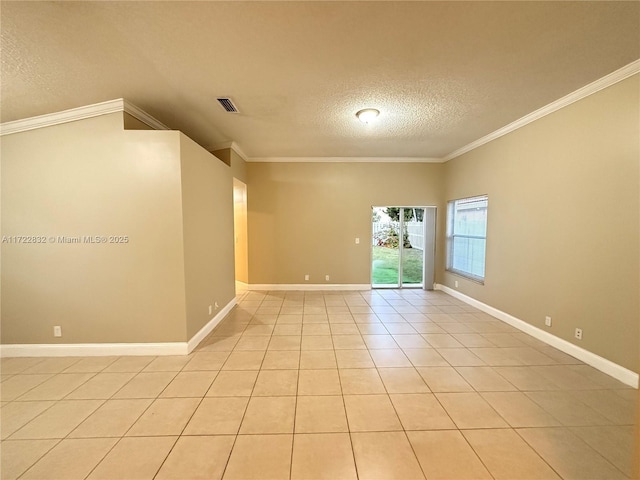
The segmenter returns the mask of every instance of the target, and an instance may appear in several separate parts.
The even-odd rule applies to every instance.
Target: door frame
[[[427,206],[405,205],[401,206],[393,205],[372,205],[370,219],[371,228],[369,238],[373,240],[373,212],[375,208],[400,208],[399,221],[399,237],[398,260],[398,280],[397,284],[373,284],[373,243],[371,247],[369,266],[370,274],[369,276],[372,289],[417,289],[432,290],[434,281],[435,257],[435,247],[437,210],[437,206]],[[423,234],[424,242],[422,268],[422,284],[406,284],[402,282],[403,278],[403,254],[404,248],[403,244],[404,230],[404,209],[424,209],[423,222]],[[433,226],[429,235],[428,224]]]

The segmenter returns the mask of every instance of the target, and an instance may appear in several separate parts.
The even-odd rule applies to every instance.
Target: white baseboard
[[[100,343],[78,344],[8,344],[0,345],[0,357],[6,358],[11,357],[52,357],[75,356],[144,356],[184,355],[188,354],[186,342],[167,342],[163,343]]]
[[[78,344],[8,344],[0,345],[0,357],[4,358],[15,357],[52,357],[75,356],[144,356],[187,355],[193,351],[197,346],[224,318],[237,303],[234,297],[224,308],[187,342],[141,343],[100,343]]]
[[[568,354],[634,388],[638,388],[639,382],[639,374],[617,364],[611,361],[562,339],[511,315],[479,301],[442,284],[436,284],[435,289],[440,290],[506,323],[563,352]]]
[[[191,353],[213,330],[236,305],[236,298],[234,297],[227,305],[220,310],[217,315],[213,318],[192,337],[187,343],[187,353]]]
[[[247,286],[249,290],[266,291],[282,291],[286,290],[303,291],[350,291],[371,290],[371,284],[248,284]]]

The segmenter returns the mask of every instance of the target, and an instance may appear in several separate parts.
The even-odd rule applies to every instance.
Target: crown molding
[[[229,148],[233,150],[237,154],[246,162],[252,161],[250,159],[244,152],[238,144],[234,141],[225,142],[220,144],[216,144],[213,146],[206,149],[210,152]]]
[[[246,155],[238,144],[234,141],[217,144],[206,149],[211,152],[229,148],[233,150],[247,162],[252,163],[442,163],[443,159],[439,158],[421,157],[250,157]]]
[[[461,148],[450,153],[443,158],[444,162],[451,160],[520,128],[541,118],[617,83],[633,75],[640,73],[640,59],[629,64],[583,87],[539,109],[534,111],[515,121]]]
[[[152,128],[156,130],[171,130],[170,128],[144,111],[139,108],[128,101],[124,99],[119,99],[123,101],[124,112],[127,113]]]
[[[439,158],[423,157],[251,157],[248,161],[252,163],[441,163],[445,160]]]
[[[56,125],[80,120],[118,112],[125,112],[154,129],[159,130],[169,130],[169,128],[134,105],[122,98],[75,108],[53,113],[7,122],[0,124],[0,136],[12,134]]]

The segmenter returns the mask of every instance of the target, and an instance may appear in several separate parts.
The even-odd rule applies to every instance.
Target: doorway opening
[[[242,291],[246,289],[248,282],[248,248],[247,225],[247,185],[234,177],[233,180],[233,194],[234,216],[234,243],[235,269],[236,291]]]
[[[372,249],[371,280],[372,288],[424,288],[429,290],[433,289],[435,246],[435,227],[436,207],[409,207],[387,206],[379,207],[373,206],[372,211]]]

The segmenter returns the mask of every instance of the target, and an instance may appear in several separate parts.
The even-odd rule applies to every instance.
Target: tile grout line
[[[251,389],[251,393],[248,398],[247,402],[242,413],[242,418],[240,419],[240,423],[238,423],[238,429],[234,437],[233,442],[229,451],[229,455],[227,455],[227,460],[222,470],[222,474],[220,478],[224,478],[224,477],[227,472],[227,468],[229,468],[229,463],[233,454],[233,450],[235,449],[238,438],[240,435],[240,429],[249,409],[249,402],[251,402],[251,397],[253,393],[253,389],[254,389],[257,382],[259,373],[256,375],[256,379]],[[225,362],[220,368],[220,372],[222,369],[235,349],[235,344],[233,349],[225,361]],[[256,314],[254,312],[249,319],[249,322],[251,322],[251,318]],[[264,362],[264,356],[261,361]],[[264,298],[260,303],[264,302]],[[265,350],[265,357],[267,355]],[[257,308],[260,308],[259,304]],[[242,334],[239,335],[242,337]],[[260,365],[262,366],[262,362]],[[271,341],[268,342],[271,343]],[[245,329],[246,331],[246,326]],[[213,382],[212,385],[213,387]],[[206,397],[206,392],[205,395]]]
[[[409,438],[406,430],[405,426],[402,421],[395,405],[388,390],[388,388],[381,376],[376,364],[376,371],[386,393],[388,400],[391,405],[395,415],[402,429],[404,436],[410,447],[418,466],[420,469],[425,480],[427,479],[426,473],[425,473],[421,463],[415,451],[414,447]],[[423,381],[427,387],[431,390],[427,383]],[[375,366],[375,360],[374,363]]]
[[[109,400],[103,400],[103,402],[94,410],[83,420],[75,427],[64,437],[57,439],[58,440],[59,440],[55,445],[41,456],[26,470],[19,476],[23,475],[29,470],[37,463],[41,460],[59,444],[65,440],[70,439],[69,436],[70,435],[82,424],[98,410]],[[64,398],[62,399],[53,401],[54,403],[49,407],[32,419],[27,422],[27,423],[11,434],[12,435],[20,430],[40,416],[60,402],[64,400]],[[115,445],[119,443],[119,440],[118,440],[107,453],[108,454]],[[106,453],[100,460],[98,464],[106,457]],[[79,363],[80,359],[79,361],[74,363],[75,364]],[[94,377],[90,377],[87,381],[92,378]],[[95,467],[94,465],[94,470],[97,465],[97,463]],[[103,438],[101,437],[96,437],[99,438]],[[107,367],[104,368],[108,368],[108,365]],[[54,376],[57,375],[56,373]]]
[[[160,395],[166,388],[166,386],[154,397],[147,397],[142,399],[152,400],[143,410],[114,444],[102,457],[94,466],[84,479],[86,479],[90,477],[93,472],[121,442],[124,438],[137,438],[135,437],[127,437],[127,434],[142,417],[151,407],[159,397]],[[124,385],[113,394],[109,400],[131,400],[132,398],[127,399],[127,398],[118,399],[112,398],[128,384],[136,378],[139,374],[144,373],[144,369],[148,367],[155,359],[146,365]],[[73,430],[69,433],[72,433],[94,413],[108,401],[107,400]],[[178,370],[167,385],[171,383],[179,373]],[[166,373],[164,372],[145,372],[148,373]]]
[[[536,455],[540,458],[542,462],[550,468],[553,472],[557,474],[559,478],[564,479],[560,472],[555,469],[542,455],[538,450],[531,445],[527,441],[516,429],[512,429],[515,434],[530,448],[534,451]]]
[[[196,406],[184,425],[180,432],[177,436],[171,447],[158,467],[153,477],[155,479],[171,454],[180,439],[183,435],[188,425],[193,418],[196,412],[206,397],[206,394],[217,377],[221,370],[218,370],[207,390],[200,398]],[[193,361],[193,358],[185,363],[172,379],[151,403],[138,419],[135,421],[127,431],[127,434],[144,414],[157,400],[161,399],[162,393],[173,383],[180,373],[184,372],[187,365]],[[168,397],[171,398],[198,398],[196,397]]]
[[[521,364],[515,366],[520,366],[524,368],[538,367],[538,368],[542,367],[555,368],[567,367],[567,373],[569,373],[569,370],[579,378],[581,378],[595,385],[599,385],[599,388],[590,388],[582,390],[577,390],[568,388],[564,389],[561,388],[557,391],[567,395],[576,394],[576,395],[583,392],[596,391],[615,391],[615,387],[607,388],[605,384],[597,381],[597,379],[593,379],[584,372],[575,370],[568,369],[575,364],[569,364],[563,363],[562,359],[558,360],[552,356],[548,356],[551,363],[543,363],[539,364],[531,362]],[[347,427],[349,431],[349,439],[350,437],[352,452],[353,450],[353,440],[351,434],[348,418],[346,414],[346,409],[345,396],[342,387],[342,380],[339,374],[340,368],[337,363],[336,349],[333,340],[334,335],[331,330],[331,322],[328,322],[330,330],[330,336],[332,344],[332,348],[333,356],[336,361],[336,368],[338,371],[338,378],[340,383],[340,387],[343,407],[345,410],[345,414],[347,422]],[[72,399],[67,399],[67,396],[70,395],[92,379],[99,375],[102,371],[97,372],[67,372],[70,373],[94,373],[94,375],[88,378],[85,382],[78,386],[64,397],[58,400],[54,400],[54,403],[42,412],[32,419],[28,421],[25,425],[30,423],[59,402]],[[69,438],[69,435],[80,425],[81,425],[108,401],[113,399],[113,397],[125,386],[122,386],[113,394],[99,406],[91,413],[77,426],[68,433],[64,438],[59,440],[52,448],[52,449],[61,442]],[[297,403],[299,391],[298,389],[299,385],[299,379],[301,355],[303,351],[301,347],[298,351],[298,366],[297,370],[298,374],[298,380],[296,384],[295,404],[294,409],[294,426],[293,437],[295,440],[295,423],[297,411]],[[270,336],[269,334],[270,339],[268,343],[266,348],[263,350],[264,352],[260,365],[257,376],[252,388],[252,392],[249,397],[249,402],[253,396],[257,383],[257,379],[262,371],[262,367],[264,366],[264,362],[268,351],[268,346],[271,342],[271,339],[274,337],[272,329]],[[199,406],[204,400],[206,393],[200,398],[198,405],[190,417],[182,431],[178,436],[171,449],[165,458],[158,471],[159,472],[162,466],[175,446],[177,442],[183,435],[186,427],[193,417]],[[391,394],[389,394],[388,389],[385,383],[381,380],[386,393],[387,398],[390,400],[396,416],[399,420],[406,437],[410,444],[413,449],[413,445],[408,438],[407,430],[406,429],[399,418],[395,405],[391,399]],[[502,373],[496,370],[497,367],[501,367],[505,365],[493,365],[490,363],[484,362],[485,366],[480,368],[490,368],[491,372],[495,373],[506,382],[511,385],[511,381]],[[152,401],[150,405],[159,399],[162,394],[175,379],[180,373],[184,372],[186,367],[190,361],[183,365],[175,374],[172,379]],[[477,389],[476,386],[471,385],[472,390],[475,394],[480,396],[489,406],[496,414],[499,417],[504,419],[504,417],[498,412],[495,409],[483,396],[483,391]],[[376,323],[382,324],[385,329],[389,331],[388,335],[390,335],[395,340],[394,336],[401,335],[407,335],[405,334],[391,334],[389,330],[386,323],[379,318],[379,322],[372,322],[368,321],[363,323],[354,322],[357,326],[358,330],[360,325],[368,325]],[[489,348],[524,348],[528,349],[533,352],[534,350],[544,356],[545,352],[540,350],[534,345],[527,343],[526,347],[508,347],[510,346],[501,347],[497,345],[494,347],[486,347]],[[531,448],[535,451],[538,456],[542,457],[533,446],[529,445],[519,432],[507,421],[508,429],[516,432],[523,441]],[[483,333],[481,329],[473,332],[473,334],[482,336],[487,335],[490,333],[503,333],[506,335],[514,336],[514,334],[507,332],[488,332]],[[245,326],[240,333],[238,338],[242,338],[254,316],[255,316],[255,310],[250,318],[248,323],[241,323]],[[452,421],[451,417],[444,407],[443,407],[435,393],[429,387],[429,389],[438,402],[438,403],[447,415]],[[616,426],[619,424],[609,420],[607,416],[599,413],[599,411],[589,405],[583,404],[601,415],[604,415],[608,422]],[[452,370],[460,374],[459,370],[463,366],[453,366],[452,364],[445,360]],[[292,475],[293,461],[293,451],[294,447],[292,441],[292,446],[290,463],[290,476]],[[400,367],[379,367],[374,362],[373,366],[381,379],[379,369],[380,368],[402,368]],[[542,409],[542,410],[553,418],[555,418],[554,416],[532,399],[527,396],[528,399],[532,401]],[[516,390],[513,392],[525,394],[528,392],[527,391],[517,386],[513,385]],[[565,430],[570,431],[569,427],[560,422],[562,425],[562,427],[534,427],[537,428],[561,428]],[[465,333],[450,333],[448,330],[447,333],[441,335],[448,335],[454,338],[457,335],[462,335]],[[6,403],[28,403],[28,401],[15,399]],[[371,350],[365,342],[365,349],[362,351],[366,351],[371,359]],[[235,435],[234,444],[229,453],[228,461],[235,445],[239,432]],[[464,344],[462,346],[466,351],[470,351],[471,348],[483,348],[481,347],[471,347]],[[474,452],[475,455],[479,458],[479,457],[464,435],[463,436],[466,442]],[[406,356],[406,349],[401,347],[393,350],[398,350]],[[140,371],[135,373],[134,377],[125,384],[126,385],[140,374],[145,372]],[[282,301],[279,312],[281,312],[286,298],[286,294],[281,300]],[[147,411],[149,407],[147,407],[141,415],[134,421],[132,425],[135,425],[141,416]],[[65,374],[65,369],[64,371],[53,374],[51,378],[55,378],[55,376]],[[602,457],[608,462],[606,463],[613,465],[616,470],[620,470],[616,466],[611,463],[606,457]],[[431,347],[437,354],[442,348],[433,347],[431,344]],[[121,436],[118,440],[110,450],[107,454],[115,447],[124,436]],[[243,413],[243,417],[240,424],[241,425],[244,420],[246,413],[247,408],[245,406],[245,410]],[[411,368],[415,371],[417,371],[417,367],[411,361]],[[321,296],[324,300],[325,304],[325,312],[328,307],[326,303],[326,296]],[[52,450],[50,450],[41,457],[35,462],[37,463],[46,455]],[[452,323],[461,324],[465,322],[460,321],[456,321],[454,322],[444,322],[447,323]],[[456,431],[462,433],[463,429],[462,431],[455,423],[452,424],[456,425]],[[355,464],[355,452],[353,452],[353,460],[356,467],[356,473],[357,471],[357,464]],[[545,376],[545,381],[551,382],[553,383],[551,379]],[[302,320],[302,324],[304,324],[304,309],[303,307]],[[418,373],[427,386],[429,386],[425,379]],[[260,303],[264,302],[268,295],[265,295]],[[235,349],[235,344],[229,354],[229,357]],[[477,429],[465,429],[468,430],[485,430],[482,428]],[[410,302],[410,299],[406,298],[402,301]],[[580,439],[585,445],[588,445],[584,440]],[[523,427],[519,430],[524,430],[529,427]],[[405,323],[411,324],[411,322],[407,322],[407,320],[405,317]],[[362,340],[362,332],[358,335]],[[483,323],[473,323],[479,326]],[[222,367],[221,366],[216,375],[221,371]],[[21,394],[21,396],[26,394],[29,390]],[[228,356],[223,364],[224,365],[228,360]],[[304,336],[301,333],[301,342]],[[452,316],[457,315],[456,313],[451,313]],[[415,454],[415,450],[413,450],[415,457],[417,458],[417,455]],[[589,448],[593,448],[594,451],[598,451],[594,448],[589,446]],[[548,465],[548,463],[543,459],[544,463]],[[359,293],[360,297],[366,298]],[[378,318],[374,311],[373,315]],[[277,325],[277,317],[276,322],[272,325]],[[109,367],[108,366],[101,369],[103,370]],[[214,383],[215,377],[212,381],[212,385]],[[101,459],[98,463],[98,466],[102,461]],[[579,362],[574,365],[581,365]],[[481,463],[486,467],[480,458]],[[619,398],[624,398],[621,394]],[[397,322],[387,322],[390,323],[399,323]],[[420,335],[424,337],[425,333]],[[27,370],[32,367],[27,367],[26,370]],[[132,428],[130,426],[127,432]],[[24,424],[21,428],[17,430],[19,430],[24,427]],[[315,304],[311,304],[312,306],[316,306]],[[517,337],[516,340],[521,341]],[[522,352],[526,354],[526,350]],[[20,475],[24,475],[25,471]],[[173,398],[180,398],[178,397],[170,397]],[[352,317],[353,319],[353,314],[350,314]],[[576,433],[573,435],[577,437]],[[275,316],[278,317],[279,313]],[[355,303],[353,306],[357,306]],[[424,323],[423,321],[418,323]],[[469,352],[473,354],[475,352]],[[83,360],[79,360],[77,363]],[[72,368],[70,366],[66,368]],[[608,423],[605,425],[611,425]],[[501,390],[495,390],[498,391],[503,391]],[[371,308],[372,303],[370,303]],[[48,378],[45,382],[49,380]],[[211,385],[208,387],[211,388]],[[554,392],[557,390],[553,390]],[[542,391],[543,393],[546,391]],[[328,318],[328,311],[327,316]],[[116,362],[117,360],[113,361]],[[225,469],[226,471],[226,464]]]
[[[204,396],[200,397],[196,406],[191,414],[185,423],[180,432],[177,436],[171,447],[158,467],[153,477],[155,479],[159,473],[169,457],[173,451],[175,447],[182,437],[188,425],[193,418],[196,412],[204,400],[205,399],[206,391]],[[188,398],[197,398],[195,397],[185,397]]]
[[[337,362],[337,356],[336,359],[336,365],[338,368],[338,379],[340,386],[341,396],[343,409],[347,426],[347,431],[351,448],[353,462],[356,475],[356,479],[361,478],[358,471],[358,467],[355,454],[355,449],[353,445],[353,440],[351,428],[347,411],[346,404],[344,396],[345,396],[343,387],[342,382],[342,378],[339,371],[339,366]],[[334,357],[335,355],[335,349],[334,351]]]
[[[455,430],[458,432],[464,441],[469,447],[474,454],[476,458],[477,458],[491,477],[491,478],[495,479],[494,475],[489,468],[489,467],[481,457],[473,446],[469,441],[462,431],[459,429]]]
[[[248,397],[247,403],[245,407],[243,412],[242,417],[238,425],[237,431],[234,437],[234,440],[228,454],[226,462],[222,472],[221,478],[224,478],[228,468],[230,460],[233,454],[238,438],[240,435],[240,431],[250,404],[258,377],[263,363],[266,356],[266,349],[257,375],[252,387],[251,392]],[[249,322],[255,315],[255,313],[251,316]],[[234,345],[234,348],[231,353],[236,350]],[[260,303],[261,303],[265,300],[263,299]],[[270,339],[269,343],[272,341]],[[230,354],[228,358],[232,355]],[[221,367],[221,372],[223,367]]]
[[[64,440],[63,438],[58,438],[60,439],[51,439],[53,440],[57,440],[48,450],[39,457],[28,467],[19,475],[18,475],[17,479],[20,479],[22,477],[50,452]],[[19,440],[13,440],[16,441],[21,441]]]

